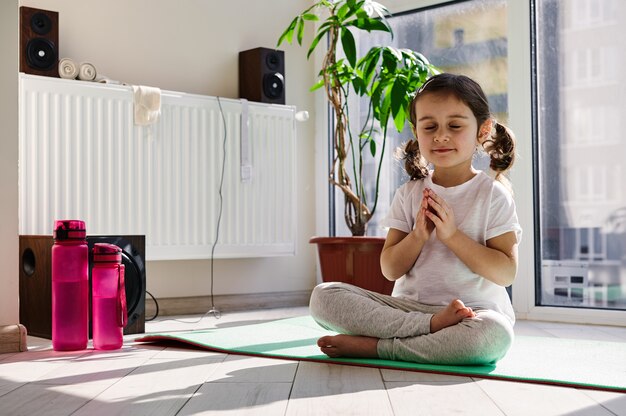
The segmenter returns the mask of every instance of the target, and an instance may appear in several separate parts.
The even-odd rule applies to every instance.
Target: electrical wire
[[[224,179],[226,156],[226,149],[227,129],[226,120],[219,95],[217,100],[223,124],[224,131],[222,147],[222,165],[218,192],[219,200],[219,206],[215,238],[211,251],[210,264],[210,287],[211,309],[206,313],[213,314],[218,320],[221,316],[221,312],[216,307],[214,301],[214,255],[216,246],[218,242],[223,206],[223,198],[222,191]]]
[[[148,322],[153,320],[157,318],[159,314],[159,307],[158,303],[156,299],[150,292],[146,290],[145,293],[150,296],[155,304],[156,310],[154,316],[153,316],[150,318],[146,318],[145,321]]]
[[[210,290],[211,308],[201,317],[196,321],[184,321],[176,319],[165,319],[188,323],[198,323],[207,315],[212,314],[217,319],[221,319],[221,311],[215,306],[214,299],[214,257],[215,249],[219,239],[219,235],[223,206],[223,197],[222,192],[224,179],[226,158],[226,143],[227,137],[226,120],[219,96],[218,95],[217,100],[224,128],[222,148],[222,164],[218,191],[219,201],[219,207],[216,228],[215,238],[212,246],[210,258]],[[156,306],[156,313],[152,318],[145,320],[148,321],[154,320],[158,316],[159,310],[158,304],[153,295],[146,291],[152,298]]]

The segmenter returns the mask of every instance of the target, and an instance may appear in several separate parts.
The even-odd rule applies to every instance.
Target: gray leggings
[[[321,284],[314,288],[310,302],[310,312],[315,321],[326,329],[344,334],[365,336],[379,338],[377,349],[379,358],[423,363],[461,365],[477,365],[492,364],[504,356],[511,344],[514,336],[512,324],[507,317],[495,311],[486,309],[477,309],[475,318],[466,318],[459,323],[430,334],[430,322],[432,315],[445,307],[428,305],[414,301],[403,299],[368,291],[346,283],[330,282]]]

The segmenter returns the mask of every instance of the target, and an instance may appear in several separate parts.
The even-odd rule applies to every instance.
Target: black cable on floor
[[[154,302],[155,303],[156,311],[153,317],[152,317],[148,319],[146,317],[145,321],[148,322],[153,320],[157,318],[159,313],[159,307],[158,303],[156,299],[150,292],[146,290],[146,294],[150,296]]]

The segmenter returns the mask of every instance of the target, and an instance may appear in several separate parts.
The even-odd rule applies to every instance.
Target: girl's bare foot
[[[470,308],[465,306],[461,300],[457,299],[450,303],[447,307],[433,315],[430,322],[430,332],[433,333],[449,326],[455,325],[464,319],[476,316],[475,312]]]
[[[378,339],[376,338],[361,336],[355,336],[340,334],[341,335],[329,336],[324,336],[317,341],[317,344],[320,348],[322,352],[332,358],[343,357],[378,358],[377,347]]]

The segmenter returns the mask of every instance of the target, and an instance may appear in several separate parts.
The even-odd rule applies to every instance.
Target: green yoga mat
[[[499,379],[574,387],[626,392],[626,345],[622,343],[571,339],[517,336],[512,347],[504,358],[493,366],[459,366],[423,364],[379,359],[329,358],[320,351],[316,344],[318,337],[334,333],[319,327],[310,316],[304,316],[251,325],[186,332],[151,334],[135,339],[139,342],[176,341],[216,351],[238,354],[384,368]]]

